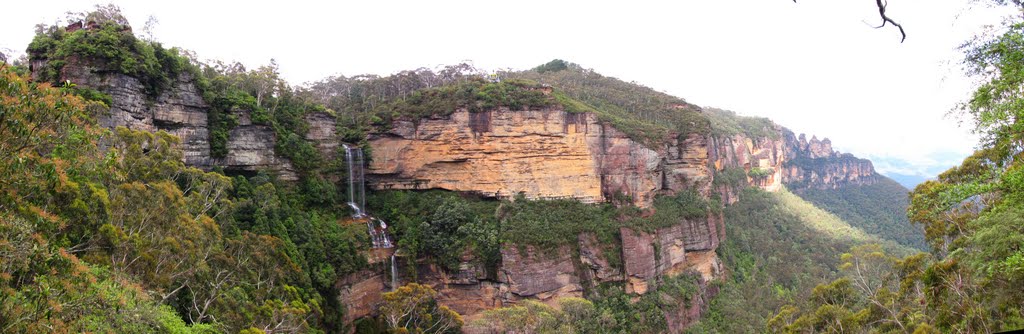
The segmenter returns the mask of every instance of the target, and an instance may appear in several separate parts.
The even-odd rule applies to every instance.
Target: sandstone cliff
[[[783,129],[783,134],[785,141],[785,154],[787,158],[783,168],[783,181],[793,189],[809,188],[832,189],[854,185],[867,185],[877,183],[881,177],[874,169],[870,160],[857,158],[850,154],[841,154],[832,150],[830,139],[818,140],[815,136],[808,142],[804,134],[797,136],[787,129]]]
[[[226,156],[218,158],[211,157],[207,117],[210,107],[203,99],[190,74],[180,73],[170,87],[154,98],[147,95],[144,86],[137,78],[108,70],[89,61],[82,60],[77,57],[69,57],[60,74],[61,81],[68,81],[80,87],[94,89],[111,96],[110,110],[99,117],[100,125],[110,128],[122,126],[132,129],[153,132],[163,130],[180,138],[185,164],[209,170],[216,165],[229,172],[251,173],[261,170],[267,170],[277,173],[282,180],[296,180],[297,176],[290,162],[274,153],[275,135],[270,126],[254,124],[249,120],[249,111],[235,111],[240,124],[231,130],[226,145],[228,152]],[[32,68],[44,68],[46,60],[35,60]],[[326,150],[330,148],[330,140],[326,140],[322,146]]]
[[[389,129],[371,135],[368,141],[375,155],[368,170],[369,185],[377,189],[442,189],[477,193],[506,199],[521,193],[530,199],[573,198],[590,203],[625,197],[632,199],[632,203],[641,207],[650,207],[655,195],[662,190],[671,192],[687,189],[696,189],[703,194],[709,193],[711,180],[707,164],[706,138],[698,135],[671,141],[659,147],[646,147],[588,113],[574,114],[555,108],[536,110],[512,110],[501,108],[489,112],[471,113],[465,110],[458,110],[447,116],[411,121],[397,121]]]
[[[743,170],[744,186],[756,186],[768,191],[776,191],[781,188],[783,180],[783,164],[786,158],[784,151],[785,144],[782,139],[768,138],[751,138],[738,134],[733,136],[723,137],[710,137],[708,151],[712,169],[717,174],[728,169]],[[731,204],[738,200],[735,185],[716,182],[715,190],[720,196],[725,204]],[[754,168],[770,172],[764,176],[754,175],[750,173]]]
[[[690,302],[665,314],[674,332],[678,332],[699,318],[717,291],[707,283],[720,277],[724,269],[715,251],[725,232],[721,216],[712,215],[705,219],[681,220],[680,224],[648,232],[622,228],[621,263],[612,266],[605,251],[607,245],[600,244],[593,234],[580,234],[576,243],[549,250],[543,250],[530,246],[504,245],[501,250],[502,262],[493,275],[489,276],[470,254],[464,257],[459,271],[449,272],[423,261],[416,265],[416,281],[430,286],[438,292],[438,302],[449,307],[471,320],[488,309],[513,305],[522,299],[533,299],[554,305],[562,297],[583,296],[585,291],[596,288],[600,284],[614,282],[624,284],[629,293],[645,294],[658,285],[661,277],[692,273],[699,289],[689,298]],[[338,282],[339,300],[347,307],[346,319],[351,321],[357,318],[372,315],[381,301],[381,294],[391,288],[386,266],[391,265],[386,258],[377,256],[376,271],[368,270],[349,275]],[[398,268],[408,268],[408,262],[418,260],[398,256]],[[399,269],[397,280],[399,285],[409,281],[406,273]]]
[[[768,191],[778,191],[783,184],[792,189],[815,188],[832,189],[853,185],[866,185],[878,182],[880,175],[876,173],[870,161],[834,151],[829,139],[820,140],[813,136],[809,142],[804,134],[796,135],[788,129],[776,125],[772,131],[774,136],[759,138],[752,138],[742,134],[721,137],[711,136],[708,140],[709,145],[708,150],[710,167],[716,177],[724,177],[723,173],[729,169],[744,170],[746,182],[743,186],[756,186]],[[737,188],[733,185],[715,182],[714,190],[726,204],[734,203],[738,198],[735,192]]]

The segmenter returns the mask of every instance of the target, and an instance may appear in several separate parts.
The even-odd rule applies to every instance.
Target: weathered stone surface
[[[375,157],[368,170],[370,186],[380,189],[442,189],[480,193],[487,196],[506,198],[522,193],[529,199],[556,198],[574,198],[587,203],[603,201],[621,194],[631,197],[636,205],[644,207],[650,206],[656,193],[663,190],[675,191],[693,188],[704,194],[709,193],[711,180],[707,162],[707,150],[704,136],[695,135],[655,148],[649,148],[627,137],[624,133],[597,121],[596,115],[568,113],[560,109],[526,110],[513,111],[505,107],[488,112],[472,113],[460,109],[448,116],[422,119],[417,122],[396,121],[388,131],[371,135],[370,142]]]
[[[692,251],[687,253],[687,258],[684,271],[698,272],[704,281],[711,281],[719,278],[724,270],[723,265],[717,254],[713,249],[708,251]]]
[[[881,177],[874,169],[870,160],[857,158],[850,154],[832,151],[831,141],[827,139],[820,141],[814,136],[809,142],[802,133],[799,137],[787,129],[783,129],[783,135],[785,139],[785,154],[788,158],[783,167],[783,180],[792,188],[798,189],[805,188],[834,189],[845,186],[874,184],[879,181]]]
[[[579,247],[580,251],[580,262],[584,268],[584,279],[595,284],[599,283],[622,280],[622,273],[620,269],[611,266],[605,256],[601,243],[599,243],[595,235],[591,233],[585,233],[578,236]]]
[[[314,143],[316,147],[325,161],[332,161],[336,159],[338,155],[338,149],[341,143],[337,134],[336,123],[336,118],[329,114],[321,112],[310,112],[305,115],[305,120],[309,126],[305,139]]]
[[[297,176],[288,159],[276,156],[274,150],[275,138],[273,132],[268,126],[252,124],[248,111],[233,111],[241,124],[230,132],[227,145],[228,155],[218,159],[211,157],[207,119],[210,106],[204,101],[190,73],[180,73],[170,86],[154,97],[148,94],[143,84],[136,78],[115,72],[76,57],[69,57],[61,73],[61,79],[69,81],[81,87],[94,89],[109,95],[111,99],[110,110],[98,117],[99,125],[112,128],[121,126],[136,130],[153,131],[163,130],[180,138],[184,164],[209,170],[215,166],[222,166],[226,171],[247,172],[266,170],[278,173],[278,177],[283,180],[296,180]],[[325,127],[333,128],[333,123],[326,124],[320,116],[311,116],[318,124],[311,126],[311,135],[320,137]],[[316,137],[315,141],[322,150],[329,151],[333,139]],[[43,68],[45,61],[40,61],[32,68]]]
[[[713,137],[708,140],[710,144],[708,149],[709,159],[715,172],[729,168],[737,168],[749,172],[752,168],[769,169],[773,172],[765,178],[755,178],[747,176],[747,185],[759,187],[767,191],[778,191],[782,185],[782,166],[786,159],[783,140],[780,134],[779,139],[767,138],[750,139],[742,135],[735,135],[730,137]],[[733,188],[721,184],[715,189],[722,197],[724,203],[730,204],[738,200]]]
[[[229,138],[226,146],[228,153],[224,158],[215,159],[214,164],[220,166],[229,171],[250,171],[267,170],[276,171],[280,179],[289,181],[298,179],[289,160],[275,155],[274,146],[276,142],[276,136],[271,126],[261,125],[238,125],[229,132]]]
[[[457,273],[449,273],[434,265],[419,265],[418,275],[420,283],[429,286],[438,292],[438,302],[449,307],[464,316],[471,316],[486,310],[499,307],[520,299],[517,295],[512,294],[507,284],[487,279],[474,269],[470,273],[462,270]],[[463,263],[475,268],[475,264]]]
[[[687,238],[682,225],[676,225],[666,228],[658,229],[656,233],[656,238],[655,242],[658,244],[657,273],[672,276],[679,274],[685,269],[687,261],[687,252],[685,239]]]
[[[880,177],[875,171],[870,161],[866,159],[859,159],[851,155],[835,152],[829,139],[819,140],[814,136],[809,142],[804,134],[797,135],[785,128],[777,127],[778,139],[768,138],[753,139],[738,135],[727,137],[709,137],[709,157],[712,169],[717,172],[729,168],[742,168],[748,172],[753,168],[770,169],[772,173],[766,177],[757,179],[747,176],[748,185],[758,186],[767,191],[778,191],[784,183],[795,189],[811,188],[832,189],[849,185],[864,185],[877,183]],[[718,185],[714,189],[727,205],[738,200],[734,189],[725,185]]]
[[[721,236],[720,230],[725,231],[722,227],[722,217],[714,213],[709,213],[707,217],[702,219],[687,219],[681,220],[680,224],[673,227],[680,229],[681,238],[685,248],[688,251],[709,250],[713,250],[717,248],[720,242]]]
[[[511,111],[504,109],[495,112],[472,114],[466,111],[458,111],[446,118],[424,119],[417,126],[400,121],[387,133],[371,136],[370,143],[374,153],[374,158],[368,169],[370,186],[380,189],[425,189],[436,188],[480,193],[484,195],[507,198],[522,192],[529,199],[573,197],[585,202],[595,202],[603,200],[597,166],[586,146],[588,132],[600,132],[594,123],[569,124],[568,114],[559,110]]]
[[[696,283],[698,287],[697,291],[686,301],[682,303],[674,310],[670,310],[666,309],[664,312],[668,326],[667,333],[681,333],[685,332],[686,328],[697,322],[708,309],[710,304],[710,300],[718,294],[719,290],[717,286],[709,284],[707,280],[699,278]]]
[[[626,228],[620,228],[620,232],[622,241],[624,273],[626,278],[626,289],[627,293],[645,294],[650,287],[649,286],[656,277],[657,273],[657,262],[655,256],[653,236],[647,233]]]
[[[382,295],[385,290],[384,280],[386,279],[382,273],[367,269],[343,277],[336,283],[335,288],[339,291],[338,300],[342,305],[345,305],[344,319],[346,323],[352,323],[357,319],[375,314],[379,305],[382,301]]]
[[[572,252],[568,246],[564,246],[552,252],[545,252],[537,250],[531,246],[524,247],[525,251],[521,253],[518,246],[503,246],[501,250],[502,258],[502,266],[499,272],[498,280],[508,285],[510,292],[520,297],[531,297],[542,300],[550,300],[554,298],[566,296],[579,296],[583,293],[580,281],[572,261]]]

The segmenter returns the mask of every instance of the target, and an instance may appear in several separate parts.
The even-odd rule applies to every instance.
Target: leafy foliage
[[[461,328],[464,323],[460,315],[445,306],[437,304],[436,300],[437,292],[428,286],[411,283],[398,288],[394,291],[383,294],[383,303],[380,308],[381,316],[386,322],[391,331],[397,333],[459,333]]]
[[[60,26],[43,27],[43,32],[36,36],[27,49],[33,59],[46,60],[45,68],[38,70],[43,80],[57,83],[62,68],[69,62],[93,62],[102,69],[132,76],[140,79],[150,97],[154,98],[169,87],[186,66],[187,60],[179,55],[177,50],[164,48],[158,43],[147,42],[135,38],[125,21],[99,17],[82,13],[78,20],[98,25],[98,29],[81,29],[71,32]],[[114,7],[118,17],[120,12]]]
[[[5,332],[38,330],[140,332],[236,331],[250,327],[265,331],[303,331],[341,326],[333,290],[337,277],[366,266],[359,250],[368,246],[365,229],[337,224],[337,204],[329,197],[310,208],[310,195],[276,184],[266,176],[231,178],[183,166],[177,138],[162,132],[150,133],[119,128],[112,132],[99,130],[91,116],[99,109],[71,94],[75,88],[53,89],[46,83],[32,83],[5,65],[0,66],[0,132],[11,134],[3,136],[0,187],[0,263],[0,326]],[[103,143],[107,150],[99,151],[97,143]]]

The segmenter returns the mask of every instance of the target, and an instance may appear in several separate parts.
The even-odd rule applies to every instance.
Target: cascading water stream
[[[397,272],[396,257],[393,253],[390,259],[391,261],[391,287],[392,291],[396,290],[397,288]]]
[[[374,248],[392,248],[393,244],[387,232],[387,224],[383,221],[367,215],[365,211],[365,180],[364,161],[363,154],[361,149],[344,145],[348,170],[349,185],[348,186],[348,206],[353,209],[353,218],[365,218],[372,243]]]

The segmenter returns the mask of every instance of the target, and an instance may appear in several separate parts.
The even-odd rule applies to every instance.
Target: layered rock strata
[[[695,135],[653,148],[640,144],[609,125],[599,122],[595,115],[588,113],[574,114],[558,109],[526,110],[512,111],[505,107],[490,112],[472,113],[459,109],[450,115],[411,121],[397,121],[389,129],[370,135],[369,142],[375,156],[368,170],[369,185],[377,189],[442,189],[475,193],[500,198],[510,198],[520,194],[529,199],[573,198],[588,203],[628,197],[636,206],[649,207],[658,191],[693,189],[707,195],[710,185],[705,137]]]
[[[834,189],[847,186],[869,185],[877,182],[882,178],[874,169],[870,160],[858,158],[850,154],[833,151],[830,139],[819,140],[813,136],[809,142],[803,133],[797,136],[787,129],[783,129],[782,133],[785,139],[785,154],[787,158],[784,165],[783,176],[784,182],[792,188],[798,189],[805,188]]]
[[[99,117],[99,125],[110,128],[122,127],[153,132],[163,130],[182,139],[179,147],[183,150],[184,162],[188,165],[209,170],[216,165],[228,172],[253,173],[262,170],[274,171],[281,180],[297,180],[297,175],[289,160],[274,154],[276,136],[270,126],[251,123],[248,111],[234,111],[240,123],[229,132],[226,156],[218,158],[211,157],[207,118],[210,108],[196,87],[194,80],[189,73],[180,73],[168,88],[155,97],[148,96],[143,84],[137,78],[107,70],[103,67],[75,57],[69,57],[61,71],[60,78],[83,88],[95,89],[111,97],[110,109]],[[36,60],[32,68],[43,68],[46,60]]]

